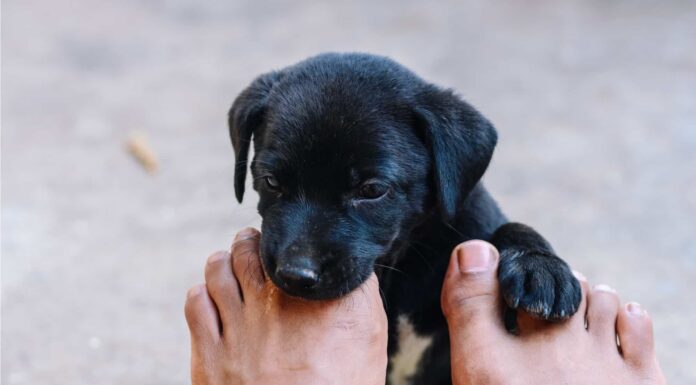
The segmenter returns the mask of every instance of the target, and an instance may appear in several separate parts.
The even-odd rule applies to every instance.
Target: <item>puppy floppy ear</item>
[[[455,216],[459,203],[465,199],[481,178],[489,164],[497,141],[497,135],[493,125],[477,111],[450,91],[437,89],[433,86],[428,88],[418,96],[418,102],[415,108],[416,117],[424,127],[423,134],[431,155],[437,199],[443,216],[446,220],[450,220]]]
[[[235,154],[235,193],[237,200],[241,203],[244,195],[249,149],[253,135],[258,134],[257,130],[264,124],[268,98],[272,88],[281,76],[278,72],[272,72],[258,77],[236,98],[228,114],[229,131]]]

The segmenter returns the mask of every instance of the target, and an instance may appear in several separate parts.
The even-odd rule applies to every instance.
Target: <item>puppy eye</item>
[[[279,182],[272,176],[267,176],[265,177],[264,178],[265,182],[268,188],[272,190],[279,190],[280,186]]]
[[[358,199],[367,199],[372,200],[377,199],[385,195],[389,191],[389,187],[385,184],[374,182],[370,182],[362,185],[358,192]]]

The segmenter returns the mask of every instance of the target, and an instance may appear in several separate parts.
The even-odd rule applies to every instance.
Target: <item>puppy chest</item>
[[[398,336],[398,344],[399,348],[397,353],[391,357],[392,368],[389,374],[390,383],[393,385],[409,385],[408,379],[415,374],[422,357],[426,350],[432,343],[432,337],[428,336],[421,336],[417,334],[412,323],[408,319],[405,315],[400,315],[397,324]]]

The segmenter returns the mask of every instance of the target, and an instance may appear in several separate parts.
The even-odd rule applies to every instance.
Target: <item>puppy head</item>
[[[244,193],[249,148],[253,137],[255,155],[251,165],[254,189],[260,194],[258,209],[263,218],[261,252],[264,268],[276,285],[290,294],[308,299],[338,298],[359,286],[371,273],[377,260],[393,263],[387,258],[409,238],[415,226],[431,215],[439,215],[445,222],[453,218],[460,203],[479,180],[489,163],[496,140],[495,130],[478,112],[451,93],[426,83],[401,66],[386,58],[361,54],[324,54],[288,68],[260,76],[237,97],[229,113],[230,132],[236,156],[235,191],[240,203]]]

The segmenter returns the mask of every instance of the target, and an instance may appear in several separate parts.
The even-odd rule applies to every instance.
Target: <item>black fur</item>
[[[512,315],[516,309],[528,311],[543,319],[560,320],[571,316],[579,306],[581,289],[566,263],[556,256],[548,243],[528,226],[508,222],[479,181],[490,161],[497,138],[494,127],[475,109],[448,90],[437,88],[387,58],[363,54],[323,54],[279,71],[260,76],[237,97],[229,113],[230,132],[236,155],[235,193],[240,203],[243,197],[249,147],[253,138],[255,154],[251,166],[255,189],[260,195],[258,209],[263,218],[261,246],[262,264],[275,284],[290,294],[310,299],[338,298],[356,288],[375,270],[379,277],[390,325],[390,355],[398,351],[395,323],[400,314],[408,317],[418,333],[435,337],[412,380],[414,384],[450,384],[448,332],[440,306],[440,290],[451,251],[457,244],[470,239],[490,240],[501,252],[499,277],[504,298]],[[509,328],[514,329],[514,317],[510,317]]]

